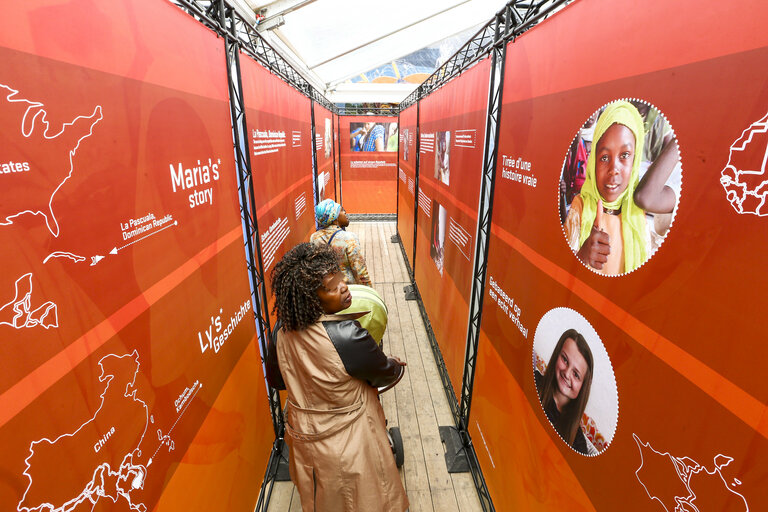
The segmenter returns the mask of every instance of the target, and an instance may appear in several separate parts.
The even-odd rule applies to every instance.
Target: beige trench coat
[[[408,508],[408,502],[387,437],[384,413],[378,398],[377,389],[367,383],[348,374],[341,359],[321,322],[348,319],[351,315],[325,315],[305,331],[278,331],[277,358],[287,389],[288,397],[285,411],[286,439],[290,449],[289,466],[292,479],[299,491],[304,512],[402,512]]]

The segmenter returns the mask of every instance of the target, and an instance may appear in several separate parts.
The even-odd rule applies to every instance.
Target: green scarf
[[[592,150],[588,158],[586,170],[586,178],[580,192],[583,203],[579,243],[580,247],[590,234],[595,219],[598,199],[602,199],[604,208],[613,209],[621,208],[622,232],[624,251],[624,272],[629,273],[647,260],[647,229],[644,211],[635,204],[633,196],[639,180],[639,168],[643,152],[644,136],[644,125],[643,120],[636,108],[628,101],[617,101],[608,105],[598,119],[594,131]],[[600,196],[597,188],[595,174],[595,155],[600,138],[610,126],[617,123],[624,125],[632,131],[635,137],[634,159],[628,186],[616,201],[608,202]]]

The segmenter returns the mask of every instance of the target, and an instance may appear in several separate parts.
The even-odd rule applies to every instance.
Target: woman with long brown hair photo
[[[565,442],[575,450],[585,455],[590,454],[584,433],[580,426],[581,419],[589,399],[594,365],[592,353],[583,335],[574,329],[567,329],[561,336],[553,351],[543,375],[535,370],[535,381],[540,400],[545,413],[555,429]]]

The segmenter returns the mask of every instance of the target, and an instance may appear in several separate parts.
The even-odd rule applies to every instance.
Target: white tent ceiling
[[[258,27],[264,38],[316,87],[333,102],[400,102],[417,86],[405,83],[383,84],[357,84],[343,83],[351,77],[370,70],[451,36],[484,23],[506,4],[506,0],[278,0],[227,0],[234,6],[254,19],[257,13],[264,16]]]

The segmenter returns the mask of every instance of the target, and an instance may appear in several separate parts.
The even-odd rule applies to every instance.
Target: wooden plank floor
[[[410,502],[410,512],[474,512],[482,510],[470,473],[449,474],[446,469],[443,447],[437,427],[453,425],[450,409],[417,305],[414,301],[405,301],[403,287],[409,284],[408,275],[399,245],[390,243],[390,237],[396,233],[395,222],[355,222],[347,229],[359,235],[374,286],[384,299],[389,310],[388,327],[383,341],[385,353],[396,355],[406,361],[408,366],[403,380],[393,389],[381,395],[383,407],[390,426],[399,426],[403,437],[405,461],[400,474]],[[300,498],[292,482],[278,482],[274,484],[268,512],[301,512]]]

